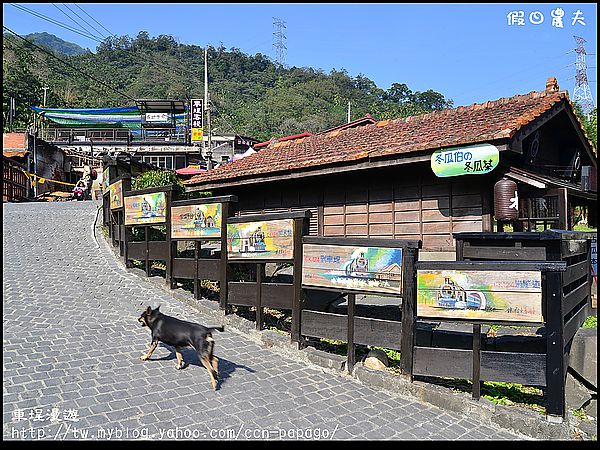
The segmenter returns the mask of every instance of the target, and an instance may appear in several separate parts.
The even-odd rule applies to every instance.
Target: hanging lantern
[[[513,221],[517,219],[519,210],[517,186],[516,182],[510,180],[506,177],[504,177],[494,185],[494,211],[496,220],[501,221]]]

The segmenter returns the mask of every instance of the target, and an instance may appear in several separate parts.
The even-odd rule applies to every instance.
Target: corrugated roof
[[[305,138],[301,140],[273,143],[254,155],[193,177],[185,182],[186,186],[231,182],[254,177],[291,173],[306,169],[319,169],[332,164],[374,159],[392,156],[403,156],[419,151],[510,138],[521,128],[562,100],[568,98],[567,91],[558,91],[558,86],[549,79],[546,90],[512,97],[405,118],[381,121],[376,123]]]

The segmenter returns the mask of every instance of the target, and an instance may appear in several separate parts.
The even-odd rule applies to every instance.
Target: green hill
[[[209,90],[211,96],[213,133],[233,132],[262,140],[306,131],[316,132],[346,123],[348,102],[350,102],[353,120],[369,113],[378,120],[408,116],[450,107],[453,102],[434,90],[414,93],[406,84],[394,83],[389,90],[381,89],[365,75],[350,76],[344,69],[335,69],[329,73],[309,67],[280,67],[264,54],[246,55],[238,49],[209,46],[208,52]],[[30,46],[17,37],[5,33],[3,45],[3,98],[5,115],[10,95],[16,97],[18,113],[14,123],[25,123],[32,120],[27,107],[41,104],[44,86],[49,86],[47,103],[48,107],[106,107],[129,106],[135,104],[123,94],[135,98],[170,98],[175,99],[204,98],[204,49],[199,46],[179,44],[172,36],[162,35],[152,38],[144,30],[134,38],[127,36],[107,38],[95,51],[63,58],[71,67]],[[110,90],[97,80],[110,85]]]
[[[54,35],[44,32],[39,33],[32,33],[23,37],[39,45],[43,45],[57,52],[67,56],[75,56],[84,54],[90,50],[85,49],[76,44],[64,40]]]

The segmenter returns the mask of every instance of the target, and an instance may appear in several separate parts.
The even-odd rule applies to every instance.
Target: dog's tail
[[[219,326],[221,327],[208,327],[208,329],[209,331],[216,330],[220,332],[224,332],[224,326]]]

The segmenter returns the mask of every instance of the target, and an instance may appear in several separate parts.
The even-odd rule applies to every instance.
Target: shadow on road
[[[216,355],[218,359],[219,379],[218,388],[238,369],[243,369],[251,373],[255,373],[256,371],[250,367],[238,364],[223,358]],[[206,370],[202,363],[201,363],[195,350],[191,348],[187,348],[180,350],[184,359],[184,365],[183,369],[187,368],[189,365],[196,366],[204,370]],[[170,354],[159,358],[150,358],[149,361],[159,361],[176,360],[176,355],[174,349],[166,344],[160,343],[159,346],[171,352]]]

